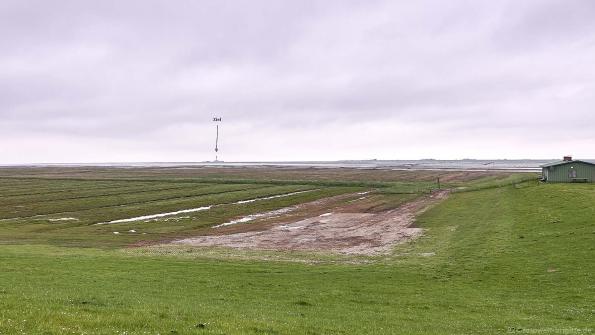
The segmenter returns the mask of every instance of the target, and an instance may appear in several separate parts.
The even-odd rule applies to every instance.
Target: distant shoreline
[[[31,168],[54,167],[104,167],[127,168],[189,168],[212,167],[252,167],[305,168],[347,168],[370,169],[413,170],[436,170],[465,171],[504,171],[535,172],[540,171],[540,165],[555,161],[557,159],[521,160],[475,160],[471,159],[457,160],[439,160],[427,159],[425,160],[356,160],[334,161],[298,161],[260,162],[226,162],[222,161],[212,162],[139,162],[75,163],[44,163],[22,164],[0,164],[1,168],[27,167]]]

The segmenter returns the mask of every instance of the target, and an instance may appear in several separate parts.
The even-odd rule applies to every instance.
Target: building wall
[[[579,162],[574,163],[570,163],[549,167],[549,171],[547,171],[547,182],[573,182],[570,174],[572,170],[576,170],[576,178],[586,178],[590,182],[595,182],[595,166]],[[543,175],[546,175],[545,170]]]

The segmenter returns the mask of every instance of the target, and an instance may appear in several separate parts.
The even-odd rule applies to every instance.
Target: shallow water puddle
[[[78,219],[73,217],[65,217],[63,218],[57,218],[49,219],[47,220],[51,222],[64,221],[68,221],[77,220],[78,222]]]
[[[238,219],[234,220],[218,225],[211,227],[216,228],[226,226],[242,223],[250,222],[251,221],[262,218],[268,218],[287,213],[296,209],[294,205],[293,207],[287,207],[267,212],[249,215]]]
[[[160,222],[166,222],[173,221],[175,222],[186,219],[190,219],[190,216],[181,216],[179,217],[170,217],[165,219],[157,218],[150,219],[142,221],[145,223],[154,222],[162,221]]]
[[[273,199],[278,198],[285,197],[298,194],[315,191],[316,190],[305,190],[303,191],[299,191],[283,194],[276,195],[267,197],[256,198],[252,199],[238,201],[233,203],[234,204],[242,204],[249,203],[257,201]]]
[[[362,197],[352,200],[349,201],[349,203],[351,203],[367,199],[369,197],[365,196],[363,197]]]
[[[131,222],[140,221],[175,215],[179,214],[195,212],[207,210],[211,209],[214,206],[205,206],[201,207],[176,211],[172,212],[162,213],[150,215],[135,217],[132,218],[115,220],[107,222],[97,223],[96,225],[114,224],[119,223],[124,223]]]
[[[296,226],[286,225],[282,225],[278,227],[285,230],[290,230],[288,231],[294,230],[303,229],[307,226]]]
[[[242,200],[231,203],[226,203],[195,208],[163,213],[142,216],[124,219],[120,219],[107,222],[96,223],[96,225],[101,225],[123,223],[142,221],[149,222],[149,220],[178,215],[179,214],[196,212],[208,210],[214,207],[232,204],[243,204],[285,197],[308,192],[316,191],[318,189],[314,189],[310,190],[305,190],[265,197],[254,198],[246,200]],[[215,226],[213,228],[239,223],[252,221],[257,218],[270,215],[283,214],[288,207],[274,211],[258,214],[256,214]]]

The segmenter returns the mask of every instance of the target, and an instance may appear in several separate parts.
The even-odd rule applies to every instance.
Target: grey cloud
[[[151,155],[165,159],[210,158],[212,115],[223,115],[229,159],[264,159],[287,156],[289,145],[295,159],[356,158],[373,139],[384,142],[375,153],[382,158],[415,158],[445,155],[445,148],[435,149],[432,140],[451,144],[450,157],[480,156],[486,153],[463,145],[469,134],[483,133],[487,144],[502,138],[514,138],[518,143],[504,153],[526,157],[541,149],[541,155],[560,156],[556,149],[542,149],[543,134],[564,136],[573,131],[574,137],[563,137],[580,153],[589,154],[595,139],[592,135],[595,71],[590,64],[595,57],[595,5],[590,1],[397,1],[3,1],[0,5],[0,141],[26,138],[28,143],[57,142],[56,159],[76,160],[90,155],[67,143],[79,141],[100,148],[99,141],[119,144],[113,152],[97,150],[96,161]],[[312,148],[305,138],[319,139],[334,138],[332,156]],[[20,148],[0,148],[3,161],[22,161]],[[424,144],[408,151],[400,146],[409,140],[406,136],[425,137]],[[32,146],[26,158],[45,157]],[[263,145],[263,138],[276,138],[265,144],[267,154],[253,148]],[[374,138],[359,129],[373,129]],[[407,156],[396,156],[399,147]]]

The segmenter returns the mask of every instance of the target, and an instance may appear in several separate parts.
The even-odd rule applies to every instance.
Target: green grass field
[[[0,186],[0,334],[507,334],[590,334],[595,332],[595,265],[595,185],[562,184],[546,185],[531,181],[509,183],[511,176],[452,179],[452,185],[478,186],[476,191],[453,193],[447,200],[418,217],[416,225],[426,230],[422,238],[397,246],[391,256],[357,258],[279,253],[278,261],[264,261],[255,256],[272,256],[274,252],[241,251],[246,257],[226,257],[223,250],[189,249],[181,253],[153,253],[150,248],[126,248],[139,240],[154,241],[197,234],[231,218],[332,196],[368,190],[370,180],[357,180],[352,173],[342,181],[339,174],[329,178],[304,178],[301,174],[273,183],[244,176],[207,179],[203,176],[134,176],[103,170],[98,174],[76,171],[76,176],[44,170],[42,175],[25,176],[25,172],[3,171]],[[222,204],[212,210],[185,214],[183,220],[138,222],[114,225],[93,225],[107,221],[213,204]],[[386,202],[399,201],[398,183],[377,179],[373,187]],[[423,188],[434,176],[426,175],[416,180],[400,180],[404,193]],[[232,202],[306,190],[310,192],[238,205]],[[124,232],[134,228],[138,233],[112,234],[115,229]],[[76,221],[49,221],[72,216]],[[288,181],[305,179],[311,182],[303,184]]]
[[[67,179],[45,179],[7,178],[0,180],[0,242],[5,244],[26,243],[108,248],[127,245],[133,242],[159,240],[187,235],[198,234],[212,226],[235,217],[292,205],[340,194],[361,191],[363,187],[351,186],[336,186],[304,185],[289,183],[285,185],[262,183],[243,183],[228,181],[213,183],[189,180],[143,181],[90,179],[85,180]],[[180,214],[171,219],[145,220],[118,224],[96,225],[100,223],[202,207],[216,206],[209,210]],[[249,203],[236,203],[252,199],[263,199]],[[115,237],[114,232],[124,232]],[[266,199],[280,195],[284,197]],[[134,229],[137,233],[126,233]]]

